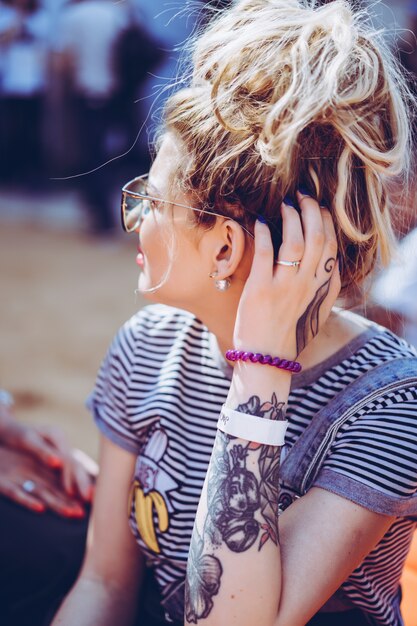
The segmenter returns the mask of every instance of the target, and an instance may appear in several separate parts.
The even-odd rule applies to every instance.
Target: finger
[[[84,509],[79,502],[70,500],[57,491],[53,486],[38,486],[37,491],[37,495],[48,508],[61,516],[80,519],[84,517],[85,513]]]
[[[73,481],[78,493],[83,499],[87,501],[91,501],[93,496],[93,482],[92,478],[81,464],[77,461],[74,458],[72,464]]]
[[[320,325],[324,323],[331,311],[335,303],[340,292],[341,285],[339,268],[337,262],[333,269],[330,277],[326,283],[322,287],[324,290],[325,296],[321,304],[319,314],[320,312]]]
[[[338,247],[336,234],[332,217],[328,209],[322,207],[321,209],[325,238],[322,255],[319,261],[316,275],[319,279],[323,278],[328,279],[330,274],[332,274],[333,270],[337,261]]]
[[[2,481],[0,485],[0,494],[22,506],[36,513],[42,513],[46,510],[46,506],[35,496],[30,494],[23,490],[21,486],[8,481]]]
[[[333,306],[336,300],[340,293],[341,289],[341,278],[340,269],[338,261],[337,261],[333,270],[330,282],[329,296],[331,300],[331,306]]]
[[[21,440],[20,448],[28,452],[43,463],[55,469],[62,467],[62,460],[57,450],[46,441],[40,432],[33,428],[27,428],[24,433]]]
[[[38,431],[44,439],[46,441],[55,449],[59,452],[64,455],[68,453],[70,449],[66,436],[62,429],[56,426],[49,425],[43,426],[37,428]]]
[[[294,206],[284,202],[281,207],[281,211],[283,220],[283,240],[279,250],[278,257],[278,261],[298,261],[302,259],[304,254],[304,238],[300,216]],[[291,272],[293,268],[289,268]]]
[[[65,490],[68,495],[73,496],[76,494],[76,489],[73,472],[72,461],[68,456],[64,461],[64,464],[62,470],[62,484]]]
[[[258,219],[255,224],[255,250],[249,279],[255,279],[258,284],[265,283],[269,283],[272,278],[274,261],[274,254],[271,236],[269,229],[266,223]]]
[[[300,269],[300,271],[312,273],[315,275],[317,267],[322,255],[325,241],[325,236],[322,215],[318,202],[312,197],[297,192],[297,197],[301,210],[303,230],[304,232],[304,253]]]
[[[43,427],[43,435],[56,449],[61,459],[62,479],[62,483],[65,490],[70,496],[74,496],[76,492],[74,485],[74,480],[72,464],[72,456],[71,449],[64,433],[59,427]]]
[[[98,477],[99,468],[98,464],[87,454],[83,451],[76,448],[72,450],[72,455],[75,460],[82,465],[82,466],[87,472],[90,476],[94,477]]]

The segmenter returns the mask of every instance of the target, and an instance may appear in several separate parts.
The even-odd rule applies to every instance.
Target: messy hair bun
[[[202,206],[248,222],[261,213],[275,226],[272,230],[276,248],[280,242],[280,204],[287,193],[293,194],[299,184],[309,187],[321,203],[329,207],[334,217],[341,256],[342,283],[345,287],[360,284],[373,267],[379,251],[383,264],[389,261],[394,243],[390,219],[390,183],[400,177],[407,178],[410,150],[409,91],[391,52],[369,25],[366,15],[356,14],[344,0],[337,0],[318,8],[313,1],[281,0],[242,0],[220,14],[194,45],[194,68],[191,84],[170,98],[166,110],[166,126],[184,144],[186,156],[178,171],[178,177],[184,190],[192,193]]]

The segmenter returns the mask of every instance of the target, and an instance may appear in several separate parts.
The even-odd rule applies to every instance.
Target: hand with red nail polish
[[[0,403],[0,494],[40,514],[48,509],[67,517],[80,518],[85,516],[83,502],[90,503],[94,492],[94,484],[97,473],[97,464],[85,454],[71,448],[62,430],[52,426],[30,426],[19,423],[14,417],[11,407]]]
[[[0,495],[7,498],[39,515],[48,510],[53,511],[59,515],[70,518],[83,518],[85,514],[84,507],[78,498],[71,498],[66,495],[61,485],[59,474],[55,471],[43,465],[32,456],[20,450],[12,449],[0,445]]]

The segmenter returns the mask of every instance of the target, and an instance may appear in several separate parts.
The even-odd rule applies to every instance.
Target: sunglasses
[[[252,238],[254,238],[252,233],[236,220],[212,211],[193,207],[181,203],[168,201],[161,198],[152,196],[148,194],[148,173],[130,180],[122,189],[121,214],[122,226],[125,232],[129,233],[140,230],[142,224],[145,217],[156,208],[154,203],[167,202],[202,214],[206,214],[225,219],[231,219],[240,225],[243,230]]]

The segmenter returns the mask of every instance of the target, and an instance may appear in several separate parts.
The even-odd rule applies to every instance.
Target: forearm
[[[124,589],[105,584],[102,580],[81,576],[78,581],[64,601],[55,617],[51,626],[89,626],[131,626],[135,620],[137,601],[137,592],[133,589]]]
[[[234,437],[218,431],[197,513],[188,563],[186,594],[186,621],[191,624],[203,620],[209,626],[227,623],[242,626],[258,623],[268,626],[273,624],[277,616],[281,593],[281,560],[278,531],[278,484],[280,447],[261,444]],[[240,412],[255,414],[265,419],[282,420],[289,392],[291,377],[289,373],[259,365],[237,364],[226,405]]]

